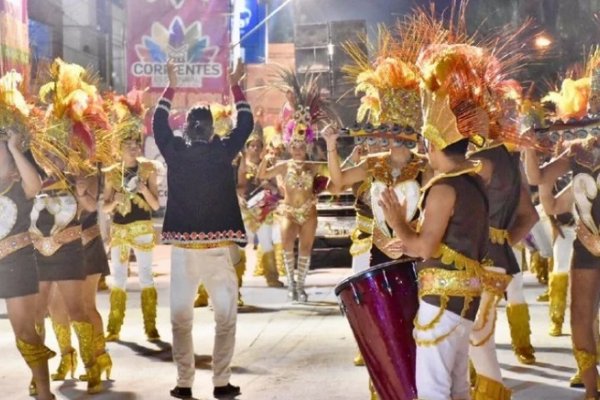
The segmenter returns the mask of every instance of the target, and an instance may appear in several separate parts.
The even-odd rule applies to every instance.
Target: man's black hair
[[[469,144],[469,140],[466,138],[458,141],[444,148],[442,151],[446,156],[451,157],[458,157],[456,156],[464,157],[467,152]]]
[[[190,141],[208,141],[214,133],[213,120],[212,114],[209,107],[195,106],[190,109],[187,114],[186,119],[185,134]]]

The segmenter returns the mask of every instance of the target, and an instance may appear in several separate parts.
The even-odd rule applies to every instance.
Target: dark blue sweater
[[[230,135],[222,139],[216,136],[210,143],[194,143],[188,147],[181,137],[175,137],[168,121],[171,103],[174,93],[172,88],[166,89],[155,110],[153,118],[153,131],[156,143],[167,164],[168,197],[165,217],[163,225],[162,240],[166,243],[215,243],[225,241],[233,241],[243,244],[247,241],[236,193],[235,178],[231,162],[242,149],[253,128],[253,118],[251,110],[239,86],[233,86],[232,90],[237,110],[237,123]]]

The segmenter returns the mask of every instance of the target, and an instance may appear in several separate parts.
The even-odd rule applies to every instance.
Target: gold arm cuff
[[[372,246],[372,237],[370,236],[364,237],[366,238],[359,239],[359,237],[362,232],[357,228],[351,234],[352,245],[350,247],[350,253],[353,257],[370,251]]]
[[[42,236],[35,232],[29,232],[34,246],[41,254],[47,257],[51,256],[59,250],[64,245],[81,238],[81,225],[77,225],[65,229],[49,237]]]
[[[360,214],[356,214],[356,229],[363,233],[369,234],[373,234],[374,225],[374,221],[373,218],[371,218],[364,216]]]
[[[29,232],[22,232],[22,233],[10,236],[0,240],[0,259],[1,259],[26,247],[32,243],[32,241]]]
[[[502,229],[498,229],[490,226],[489,229],[489,233],[490,241],[495,244],[503,245],[508,242],[509,236],[509,232],[506,230]]]

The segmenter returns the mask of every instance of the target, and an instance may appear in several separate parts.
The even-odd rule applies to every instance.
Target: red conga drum
[[[354,275],[341,282],[335,289],[342,311],[346,315],[364,359],[375,388],[381,400],[413,400],[417,398],[415,379],[416,348],[413,336],[413,323],[418,307],[418,291],[414,260],[406,259],[399,259],[374,266],[367,270]]]

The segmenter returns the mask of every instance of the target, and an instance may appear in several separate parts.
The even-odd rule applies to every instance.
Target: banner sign
[[[239,19],[240,23],[240,38],[244,38],[241,42],[241,46],[243,50],[242,57],[245,63],[250,64],[261,64],[266,62],[267,34],[267,25],[266,23],[257,28],[256,27],[266,18],[267,12],[266,4],[260,4],[255,0],[244,0],[240,13]]]
[[[14,69],[25,75],[28,75],[29,57],[28,23],[27,0],[0,0],[0,75]]]
[[[229,49],[230,39],[229,30],[230,2],[226,0],[128,0],[127,47],[128,88],[149,88],[151,92],[162,90],[168,83],[165,64],[169,58],[173,58],[177,66],[179,92],[190,92],[225,96],[229,91],[227,80],[227,69],[229,62]]]

